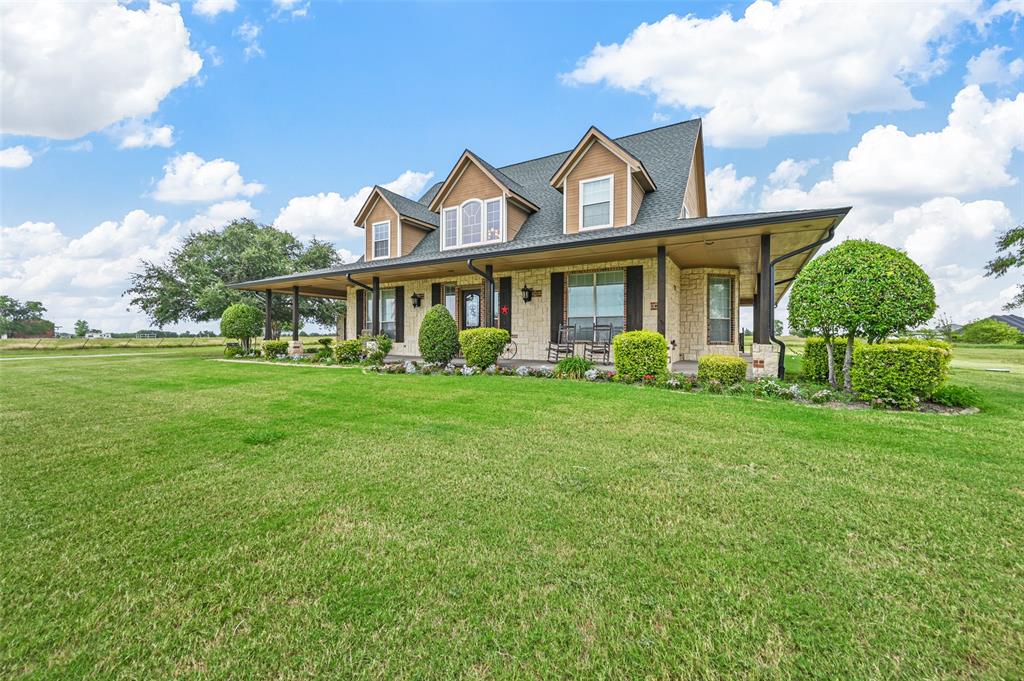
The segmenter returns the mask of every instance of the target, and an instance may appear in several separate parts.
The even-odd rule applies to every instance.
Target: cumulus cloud
[[[745,197],[756,182],[756,178],[752,176],[738,176],[732,163],[716,168],[707,173],[706,180],[708,211],[708,215],[718,215],[741,213],[746,205]]]
[[[174,129],[172,125],[153,125],[145,122],[132,119],[112,127],[109,131],[118,141],[118,148],[123,149],[158,147],[171,147],[174,143],[173,135]]]
[[[658,22],[640,24],[620,43],[598,45],[562,78],[568,84],[598,84],[654,96],[658,105],[705,113],[705,132],[710,144],[718,146],[760,146],[773,136],[795,133],[833,132],[848,129],[850,113],[912,109],[921,106],[911,93],[910,86],[943,71],[947,65],[942,56],[953,34],[965,23],[985,21],[976,2],[890,3],[882,13],[873,3],[811,3],[783,0],[777,4],[756,0],[736,19],[726,11],[710,19],[670,14]]]
[[[984,50],[978,55],[968,60],[967,67],[967,72],[964,79],[966,83],[982,85],[987,84],[1008,85],[1019,81],[1024,72],[1024,59],[1018,58],[1008,62],[1004,61],[1004,55],[1010,50],[1006,46],[995,46]]]
[[[335,241],[347,238],[362,237],[362,230],[353,225],[354,218],[370,194],[372,187],[366,186],[349,196],[342,196],[336,191],[292,198],[280,212],[274,223],[275,227],[288,231],[300,238],[318,237],[330,241]],[[425,173],[408,170],[392,181],[382,186],[404,196],[416,199],[433,176],[432,172]]]
[[[113,0],[102,2],[17,2],[0,4],[0,43],[4,44],[0,72],[4,93],[4,105],[0,111],[0,128],[4,133],[66,139],[79,137],[131,117],[144,118],[154,113],[166,95],[198,74],[203,64],[200,55],[190,49],[189,36],[177,5],[154,2],[138,10]]]
[[[193,12],[211,19],[223,12],[233,12],[237,6],[237,0],[196,0],[193,5]]]
[[[215,204],[182,223],[184,230],[189,232],[198,231],[214,228],[218,229],[238,219],[247,218],[255,220],[260,216],[260,211],[254,208],[248,200],[231,200]]]
[[[265,186],[256,182],[246,182],[240,173],[238,164],[221,158],[207,161],[191,151],[172,158],[164,167],[165,175],[159,180],[152,197],[160,201],[175,203],[222,201],[240,196],[251,197],[263,191]]]
[[[17,169],[25,168],[32,164],[33,158],[29,151],[22,145],[17,145],[0,150],[0,168]]]

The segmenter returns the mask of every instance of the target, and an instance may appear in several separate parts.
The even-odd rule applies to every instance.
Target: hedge
[[[739,357],[714,354],[699,356],[698,363],[698,379],[703,385],[715,380],[724,385],[732,385],[740,383],[746,379],[747,367],[746,361]]]
[[[802,375],[806,380],[825,384],[828,380],[827,346],[824,339],[820,337],[808,337],[806,341],[802,366]],[[837,378],[842,376],[843,364],[845,353],[845,339],[837,339],[833,344],[834,355],[833,359],[835,374]]]
[[[265,340],[262,344],[262,352],[266,358],[272,358],[282,354],[287,354],[289,345],[289,341],[279,340]]]
[[[952,359],[952,346],[949,342],[939,339],[909,338],[888,339],[882,342],[886,344],[917,345],[928,347],[936,348],[943,351],[944,372],[948,375]]]
[[[618,334],[613,340],[615,367],[619,381],[636,382],[644,380],[649,376],[654,380],[660,382],[668,378],[668,345],[664,336],[654,331],[637,330]]]
[[[362,341],[358,339],[338,341],[334,347],[335,360],[340,364],[355,364],[361,361],[362,357]]]
[[[448,309],[443,305],[436,305],[427,311],[420,326],[418,339],[420,354],[424,361],[439,364],[448,364],[459,352],[459,334],[456,323]]]
[[[921,399],[926,399],[945,383],[948,371],[947,354],[942,349],[919,344],[883,343],[858,347],[854,353],[854,361],[851,373],[853,390],[862,398],[901,408],[913,408]]]
[[[464,330],[459,335],[459,341],[467,366],[476,367],[482,370],[494,365],[497,359],[511,340],[509,332],[505,329],[484,327]]]

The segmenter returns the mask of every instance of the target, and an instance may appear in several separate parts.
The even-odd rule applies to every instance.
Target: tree
[[[40,301],[27,301],[23,303],[9,296],[0,295],[0,333],[4,334],[21,333],[27,335],[33,335],[43,330],[51,324],[41,317],[46,310]]]
[[[84,320],[77,320],[74,325],[74,330],[75,336],[79,337],[83,337],[90,331],[89,323]]]
[[[808,264],[794,282],[790,303],[791,327],[816,322],[817,326],[805,328],[817,331],[826,337],[827,347],[832,345],[832,337],[839,331],[846,338],[846,348],[843,369],[845,390],[851,390],[850,371],[855,340],[858,335],[874,342],[927,321],[935,314],[935,288],[922,268],[902,252],[879,243],[863,240],[848,240]],[[793,315],[793,299],[798,300],[796,324]],[[830,368],[830,383],[835,380]],[[830,363],[834,353],[830,350],[829,357]]]
[[[1024,268],[1024,224],[1021,224],[1000,235],[996,244],[998,252],[1006,251],[992,260],[986,265],[986,276],[1000,277],[1008,273],[1011,268]],[[1002,308],[1007,311],[1024,306],[1024,283],[1020,283],[1015,297]]]
[[[131,304],[142,309],[158,327],[185,321],[202,322],[218,319],[230,305],[244,303],[263,309],[263,294],[228,288],[229,283],[291,274],[297,272],[335,267],[342,263],[331,244],[314,239],[306,246],[289,233],[245,219],[232,222],[222,230],[209,230],[190,234],[170,255],[165,264],[142,262],[142,271],[131,274],[131,286],[125,293],[131,295]],[[320,298],[300,298],[300,317],[324,326],[334,324],[342,307],[338,302]],[[278,295],[273,298],[272,321],[276,328],[291,318],[290,297]]]
[[[1005,323],[991,318],[974,321],[964,326],[960,333],[960,339],[966,343],[981,343],[988,344],[1011,343],[1018,343],[1023,335],[1020,331]]]
[[[784,329],[782,320],[776,319],[774,322],[774,335],[779,336],[783,335]]]
[[[259,309],[250,305],[242,303],[230,305],[221,315],[221,335],[228,338],[237,338],[245,352],[249,352],[251,344],[251,339],[259,334],[262,323],[262,315]]]

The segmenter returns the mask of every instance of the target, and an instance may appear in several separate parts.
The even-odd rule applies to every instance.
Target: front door
[[[480,328],[481,318],[481,289],[462,289],[460,293],[461,305],[461,323],[462,329]]]

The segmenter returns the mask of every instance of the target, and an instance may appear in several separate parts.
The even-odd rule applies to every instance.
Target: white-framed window
[[[457,319],[457,309],[456,286],[453,284],[447,284],[443,286],[444,304],[454,319]]]
[[[708,343],[713,344],[729,344],[733,342],[732,333],[733,325],[732,320],[733,278],[726,276],[709,276],[708,281]]]
[[[580,230],[602,228],[612,226],[613,214],[614,179],[612,175],[601,177],[581,180],[579,184],[580,204],[580,222],[579,226]]]
[[[569,325],[576,325],[576,339],[581,340],[590,340],[593,336],[593,328],[595,324],[611,324],[613,336],[623,331],[625,319],[625,273],[622,269],[597,272],[569,272],[568,277],[568,295],[567,318]]]
[[[394,339],[396,335],[396,319],[395,315],[396,295],[395,289],[379,289],[380,299],[381,317],[380,332]],[[368,292],[364,298],[364,323],[367,328],[372,328],[374,310],[372,293]]]
[[[385,221],[372,224],[373,252],[373,259],[390,257],[390,221]]]
[[[505,218],[504,201],[502,197],[487,200],[469,199],[457,208],[443,208],[442,213],[442,235],[441,246],[442,250],[452,249],[502,241],[504,237]]]
[[[444,215],[443,234],[443,248],[454,248],[458,246],[458,208],[448,208],[443,211]]]

